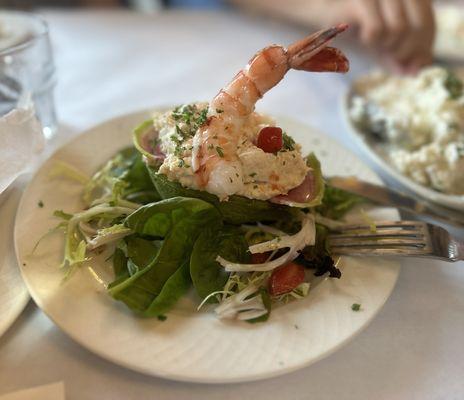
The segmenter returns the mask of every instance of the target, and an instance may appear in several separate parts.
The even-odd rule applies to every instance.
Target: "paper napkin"
[[[55,383],[49,384],[28,389],[26,389],[3,395],[0,396],[0,400],[65,400],[64,382],[57,382]]]
[[[24,108],[16,109],[11,111],[7,114],[0,118],[0,194],[19,176],[28,171],[37,159],[39,153],[43,150],[44,144],[44,138],[41,126],[35,115],[33,107],[29,105]]]

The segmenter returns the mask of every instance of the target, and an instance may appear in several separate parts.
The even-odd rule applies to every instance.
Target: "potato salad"
[[[415,77],[393,76],[380,72],[374,73],[358,81],[355,86],[355,93],[350,106],[350,117],[363,131],[367,132],[386,144],[387,153],[392,163],[398,170],[418,183],[444,193],[460,195],[464,194],[464,110],[463,84],[459,75],[440,67],[430,67],[422,71]]]

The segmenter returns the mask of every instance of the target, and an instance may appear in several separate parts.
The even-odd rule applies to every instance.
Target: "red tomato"
[[[302,283],[303,283],[305,278],[305,273],[304,268],[302,265],[292,262],[288,263],[275,269],[272,273],[269,279],[269,294],[272,296],[278,296],[290,292]]]
[[[251,254],[251,263],[254,264],[258,264],[265,263],[269,257],[270,256],[270,252],[264,252],[266,253],[261,253]]]
[[[261,148],[264,152],[269,153],[273,153],[277,152],[282,149],[283,144],[282,133],[282,129],[278,127],[263,127],[259,133],[257,143],[257,147]]]

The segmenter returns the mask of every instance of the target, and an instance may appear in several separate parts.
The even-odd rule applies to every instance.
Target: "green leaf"
[[[170,181],[164,174],[158,174],[154,168],[148,166],[148,170],[158,192],[163,199],[167,199],[178,196],[201,199],[215,206],[221,214],[225,222],[238,225],[244,223],[274,221],[284,219],[291,218],[294,212],[290,207],[270,203],[266,201],[251,199],[241,196],[234,195],[229,197],[228,201],[220,201],[218,197],[205,191],[196,190],[183,187],[179,182]]]
[[[253,319],[247,320],[246,321],[246,322],[251,323],[266,322],[269,318],[271,312],[272,302],[271,298],[268,292],[265,288],[261,288],[260,291],[263,303],[268,312],[265,314],[259,317]]]
[[[127,264],[128,260],[122,249],[116,247],[113,257],[113,269],[115,277],[115,280],[108,285],[108,289],[120,283],[129,277],[128,269],[127,268]]]
[[[190,259],[190,273],[192,281],[198,295],[203,299],[212,293],[223,289],[228,279],[229,275],[224,269],[216,260],[218,255],[230,261],[243,263],[248,262],[249,255],[247,242],[243,233],[239,228],[231,227],[210,227],[202,232],[196,241]],[[211,296],[211,303],[216,300]]]
[[[329,186],[326,186],[324,196],[322,200],[322,204],[316,208],[316,211],[323,216],[328,218],[337,220],[341,218],[350,210],[357,204],[364,202],[366,201],[363,198],[340,189]]]
[[[152,262],[129,278],[109,290],[113,297],[124,302],[127,306],[137,313],[144,314],[159,294],[169,278],[188,260],[194,243],[203,228],[211,224],[221,224],[220,215],[213,206],[199,199],[183,198],[173,198],[143,206],[126,218],[125,224],[137,234],[146,236],[165,238],[158,253]],[[160,227],[156,224],[160,222]]]
[[[160,293],[144,313],[144,316],[151,317],[157,316],[159,317],[171,309],[174,305],[183,295],[187,293],[190,287],[191,283],[189,268],[189,263],[185,262],[165,283]]]
[[[325,183],[323,179],[321,165],[314,153],[310,153],[306,158],[306,163],[313,171],[313,175],[315,182],[315,191],[316,195],[313,198],[307,205],[309,207],[313,207],[321,204],[324,195],[325,189]]]
[[[160,199],[147,171],[141,155],[134,147],[129,147],[120,151],[107,162],[99,169],[85,186],[83,197],[85,202],[89,204],[94,200],[111,193],[113,202],[121,198],[134,202],[145,204]]]
[[[133,235],[126,238],[127,253],[127,257],[140,269],[147,267],[152,262],[153,262],[160,249],[163,243],[159,241],[155,241],[147,240]]]

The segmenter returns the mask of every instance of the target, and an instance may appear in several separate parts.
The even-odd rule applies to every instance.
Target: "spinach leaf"
[[[189,267],[189,263],[185,262],[165,283],[160,293],[144,313],[144,316],[153,317],[162,315],[170,309],[188,290],[190,288],[191,282]]]
[[[329,186],[326,186],[324,196],[322,200],[322,204],[316,208],[316,211],[325,217],[333,219],[339,219],[343,217],[347,212],[357,204],[364,202],[365,200],[359,196],[350,193],[340,189]]]
[[[134,275],[134,272],[149,265],[154,259],[158,253],[161,246],[162,242],[158,241],[151,241],[140,238],[135,235],[132,235],[125,238],[117,247],[113,255],[113,268],[115,276],[115,280],[108,285],[109,289],[124,281],[131,276]]]
[[[142,269],[149,265],[154,259],[158,253],[161,247],[162,243],[161,241],[153,241],[141,238],[135,235],[131,235],[126,238],[125,239],[127,251],[127,257],[136,265],[138,269]]]
[[[115,280],[109,284],[109,288],[117,282],[121,282],[128,278],[129,274],[127,268],[127,262],[128,260],[123,250],[119,248],[116,248],[113,257],[113,268],[115,276]]]
[[[222,290],[228,278],[229,274],[224,269],[216,260],[217,256],[219,255],[228,260],[235,262],[247,262],[249,257],[248,252],[248,245],[243,233],[238,227],[211,227],[203,231],[195,242],[190,259],[190,273],[194,287],[198,295],[203,299],[211,293],[217,291]],[[216,300],[212,297],[210,303]]]
[[[142,314],[147,310],[159,294],[169,278],[176,272],[179,267],[189,260],[190,254],[194,243],[201,231],[210,224],[221,224],[220,215],[213,206],[199,199],[183,198],[172,198],[143,206],[126,218],[125,225],[131,229],[137,234],[152,237],[160,237],[164,239],[160,249],[153,261],[126,280],[117,285],[110,288],[109,292],[114,298],[122,301],[135,312]]]
[[[234,195],[229,197],[228,201],[220,201],[218,197],[205,191],[201,191],[183,187],[179,182],[170,181],[165,175],[157,173],[155,169],[148,167],[149,173],[158,192],[163,199],[166,199],[178,196],[201,199],[215,206],[222,215],[224,222],[237,225],[245,223],[256,222],[276,221],[282,219],[291,218],[294,212],[290,207],[274,204],[266,201],[251,199],[242,196]]]

